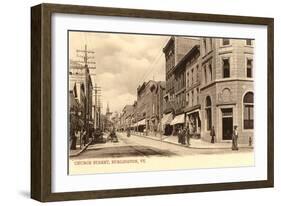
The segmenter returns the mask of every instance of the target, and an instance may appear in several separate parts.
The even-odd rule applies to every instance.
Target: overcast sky
[[[136,100],[136,88],[145,81],[152,79],[157,80],[165,80],[165,59],[162,50],[169,38],[168,36],[139,35],[131,34],[98,33],[96,32],[69,32],[69,54],[71,59],[76,60],[82,60],[77,57],[76,49],[83,49],[86,43],[89,51],[90,50],[96,51],[94,55],[97,69],[93,71],[96,75],[92,77],[95,83],[102,88],[101,89],[103,108],[103,113],[105,110],[108,101],[112,113],[116,111],[120,112],[126,104],[133,104],[134,100]]]

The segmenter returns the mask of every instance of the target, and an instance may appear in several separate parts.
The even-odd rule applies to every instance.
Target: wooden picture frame
[[[144,10],[112,8],[85,6],[50,4],[41,4],[31,8],[31,198],[44,202],[88,199],[132,196],[198,192],[228,190],[259,188],[273,187],[274,181],[274,91],[274,73],[273,69],[274,53],[274,20],[270,18],[220,15],[210,14]],[[55,193],[51,190],[52,169],[51,154],[51,131],[52,116],[51,109],[52,94],[51,89],[52,85],[51,76],[51,41],[51,18],[54,13],[61,13],[83,15],[89,15],[144,18],[150,19],[177,20],[199,22],[211,22],[248,24],[251,25],[263,25],[267,27],[267,74],[268,86],[267,90],[268,94],[267,100],[268,106],[267,110],[268,114],[267,119],[267,180],[208,184],[184,185],[175,185],[156,187],[125,189],[98,190],[94,191],[71,192]]]

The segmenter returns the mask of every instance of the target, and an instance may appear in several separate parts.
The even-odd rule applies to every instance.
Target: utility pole
[[[96,82],[94,88],[93,86],[94,94],[93,92],[94,100],[94,127],[95,129],[99,127],[100,127],[100,113],[99,104],[99,100],[98,100],[101,95],[100,93],[101,91],[101,87],[98,86]]]
[[[92,118],[91,109],[92,111],[92,95],[93,83],[91,77],[91,75],[95,75],[90,73],[90,70],[93,70],[97,68],[94,66],[89,66],[91,65],[95,65],[96,62],[92,61],[89,60],[94,59],[94,53],[96,53],[92,50],[88,50],[87,48],[87,44],[85,44],[84,50],[76,50],[77,54],[77,58],[78,57],[83,59],[83,61],[75,61],[76,63],[80,63],[84,66],[79,67],[78,65],[75,69],[79,69],[84,70],[84,75],[85,81],[84,79],[85,85],[85,92],[86,100],[84,103],[84,110],[85,108],[84,117],[84,128],[86,131],[86,143],[88,142],[89,138],[89,132],[90,134],[89,127],[89,122]]]

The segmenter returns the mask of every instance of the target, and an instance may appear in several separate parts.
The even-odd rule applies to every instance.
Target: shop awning
[[[172,125],[179,124],[183,124],[184,122],[185,114],[180,114],[182,115],[177,115],[171,122],[170,124]]]
[[[191,111],[187,113],[186,112],[187,117],[190,115],[195,113],[198,112],[198,114],[201,121],[201,113],[200,109],[196,109],[196,110]]]
[[[161,124],[163,125],[167,125],[171,123],[173,119],[173,117],[172,113],[167,113],[169,114],[164,114],[162,120]]]
[[[137,123],[137,126],[141,126],[146,125],[146,123],[145,119],[142,120]]]

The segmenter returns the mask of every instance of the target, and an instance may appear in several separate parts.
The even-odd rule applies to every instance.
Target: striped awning
[[[177,115],[171,122],[170,125],[183,124],[185,121],[185,114],[179,114],[181,115]]]
[[[146,124],[146,120],[144,119],[140,121],[136,124],[139,126],[147,125]]]
[[[164,114],[162,120],[161,124],[162,122],[162,125],[167,125],[171,123],[173,119],[173,117],[172,113],[167,113],[169,114]]]

